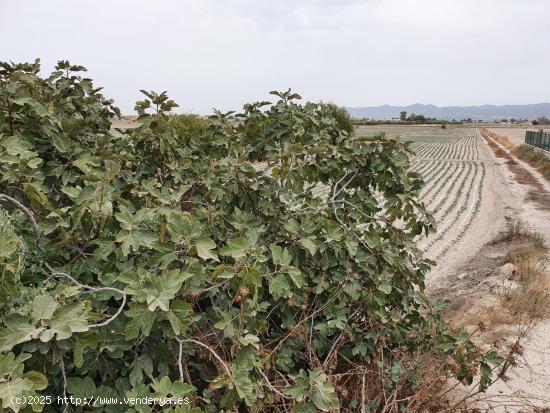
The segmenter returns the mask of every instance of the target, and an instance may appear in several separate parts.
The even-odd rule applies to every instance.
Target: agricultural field
[[[439,142],[435,140],[430,143],[415,143],[413,147],[417,155],[412,158],[412,168],[423,175],[426,185],[421,194],[421,199],[433,215],[437,223],[437,232],[426,238],[419,240],[419,246],[429,258],[439,261],[463,238],[478,216],[480,211],[482,192],[486,174],[485,165],[479,154],[480,139],[473,130],[461,130],[467,133],[463,136],[449,137],[443,137]]]
[[[547,126],[546,127],[540,126],[542,127],[532,126],[528,127],[524,126],[508,127],[502,127],[495,126],[488,128],[491,132],[507,137],[514,145],[518,145],[525,142],[525,135],[526,131],[537,131],[543,128],[546,132],[550,132]]]
[[[457,127],[441,130],[425,127],[383,127],[387,137],[413,141],[412,147],[415,154],[411,158],[411,169],[421,174],[426,184],[419,196],[436,221],[436,233],[417,238],[417,245],[425,255],[437,263],[426,276],[427,287],[432,297],[445,297],[456,303],[448,316],[462,326],[467,325],[474,330],[478,321],[490,326],[489,340],[496,336],[509,341],[524,328],[532,328],[530,337],[523,342],[524,362],[512,372],[507,383],[498,383],[488,394],[506,398],[510,404],[517,401],[514,397],[544,401],[549,390],[550,376],[546,361],[550,354],[550,343],[549,322],[545,320],[535,327],[524,327],[521,320],[526,314],[527,302],[534,303],[538,300],[528,291],[540,291],[541,287],[550,283],[550,278],[544,269],[548,265],[545,257],[534,267],[514,261],[527,274],[539,274],[527,276],[524,286],[512,292],[518,286],[517,281],[507,281],[502,275],[500,266],[520,251],[529,251],[531,261],[536,261],[537,247],[544,254],[545,249],[542,245],[550,239],[550,224],[547,199],[542,196],[550,191],[549,185],[533,167],[513,156],[513,147],[507,147],[483,134],[483,129]],[[529,237],[502,241],[502,232],[511,216],[524,223],[527,233],[534,234],[530,242]],[[510,138],[513,145],[521,144],[526,128],[494,128],[488,130]],[[518,299],[521,317],[511,317],[508,308]],[[364,135],[375,134],[380,127],[369,127],[362,130]],[[479,404],[490,412],[496,403]],[[546,310],[537,310],[536,314],[545,317]]]
[[[140,2],[131,6],[112,1],[107,12],[84,1],[26,2],[0,1],[0,413],[550,413],[550,100],[546,80],[550,9],[545,1],[470,2],[414,1],[345,1],[260,2],[254,1]]]
[[[411,158],[411,169],[421,174],[426,183],[419,197],[433,215],[436,222],[436,231],[427,237],[423,236],[417,239],[418,246],[427,257],[437,262],[437,266],[428,274],[428,282],[432,282],[436,286],[447,276],[455,271],[457,266],[464,262],[495,234],[496,223],[503,216],[502,203],[496,202],[497,197],[487,186],[488,181],[494,176],[498,166],[494,162],[478,130],[464,125],[448,125],[445,130],[438,125],[369,125],[359,127],[357,132],[364,136],[374,136],[383,132],[387,138],[414,142],[411,146],[415,154]]]
[[[356,133],[360,136],[374,136],[384,132],[385,137],[394,139],[398,137],[402,140],[412,140],[418,142],[440,142],[454,140],[458,137],[466,135],[471,128],[466,125],[447,125],[446,130],[439,125],[361,125],[357,127]]]
[[[505,216],[517,216],[539,229],[546,237],[550,232],[546,218],[541,217],[540,206],[529,202],[529,192],[532,188],[521,183],[509,169],[507,163],[496,157],[486,139],[482,138],[481,129],[463,125],[447,125],[446,130],[436,125],[370,125],[358,127],[357,132],[363,136],[376,136],[383,132],[386,138],[412,141],[411,169],[421,174],[426,183],[419,197],[433,215],[436,222],[436,233],[417,238],[417,244],[427,257],[436,261],[437,265],[428,275],[428,283],[437,288],[457,274],[463,264],[476,254],[484,245],[492,240],[505,226]],[[514,132],[517,137],[524,135],[526,128],[495,128],[488,128],[501,134]]]

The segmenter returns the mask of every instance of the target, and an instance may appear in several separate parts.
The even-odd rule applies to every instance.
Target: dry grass
[[[550,282],[550,278],[545,268],[546,263],[545,260],[525,260],[515,264],[522,276],[520,287],[513,289],[503,289],[500,293],[502,299],[505,306],[510,312],[514,320],[520,320],[538,318],[547,318],[550,314],[550,299],[549,294]]]
[[[519,244],[508,251],[504,258],[504,262],[513,264],[517,270],[517,276],[520,282],[520,286],[514,289],[510,288],[501,290],[501,297],[504,301],[505,306],[516,321],[526,318],[529,319],[547,317],[550,313],[550,276],[546,269],[548,264],[546,255],[547,249],[542,234],[530,229],[520,220],[509,223],[507,236],[507,240],[520,240]]]
[[[485,128],[482,128],[481,131],[482,135],[485,135],[493,139],[509,149],[512,149],[516,146],[505,136],[503,136],[495,133]]]
[[[512,219],[507,217],[506,231],[497,238],[493,243],[508,243],[511,247],[507,251],[502,264],[509,263],[517,263],[520,261],[530,260],[534,258],[538,260],[544,258],[548,249],[545,243],[543,235],[527,225],[524,221],[517,219]]]
[[[479,377],[476,375],[472,384],[462,383],[453,379],[452,371],[461,368],[455,364],[449,365],[449,358],[438,358],[420,351],[419,354],[398,359],[396,364],[400,366],[398,374],[387,368],[383,369],[384,363],[374,360],[370,365],[349,365],[341,374],[335,373],[330,376],[343,405],[353,407],[340,409],[341,413],[353,412],[390,413],[413,412],[429,413],[434,412],[445,412],[452,413],[476,411],[468,407],[483,394],[479,389]],[[492,383],[503,379],[510,368],[515,365],[517,359],[521,354],[520,341],[524,339],[525,329],[513,344],[495,343],[489,347],[477,348],[477,355],[494,350],[502,354],[504,361],[493,368],[493,376]],[[485,330],[485,326],[481,322],[467,339],[473,340]],[[452,396],[457,389],[461,389],[459,398]],[[363,405],[365,409],[358,409]]]
[[[481,133],[484,138],[493,151],[496,157],[506,160],[508,167],[513,173],[518,183],[529,186],[532,188],[528,193],[526,199],[535,203],[541,209],[546,210],[550,210],[550,193],[547,192],[542,184],[526,169],[519,164],[510,153],[500,147],[495,141],[492,135],[497,135],[483,128]],[[538,164],[539,170],[542,174],[541,168],[547,168],[549,178],[550,176],[550,159],[546,158],[542,155],[531,158],[526,158],[525,160],[531,159],[535,168]],[[525,157],[529,149],[522,148],[527,145],[521,145],[512,152]],[[543,156],[549,162],[541,161],[539,156]]]
[[[334,374],[332,378],[340,400],[343,405],[352,406],[355,399],[357,406],[366,405],[366,410],[351,410],[343,409],[342,412],[353,411],[358,411],[388,413],[397,413],[404,410],[413,412],[420,411],[442,411],[450,406],[446,397],[433,397],[437,395],[442,395],[446,390],[445,385],[450,377],[445,372],[444,363],[440,360],[423,355],[417,358],[409,357],[399,360],[400,370],[398,378],[392,376],[391,372],[380,368],[377,362],[364,366],[357,366],[340,374]],[[416,386],[411,386],[411,380],[419,382]]]
[[[549,156],[536,150],[532,147],[528,145],[519,145],[514,149],[513,153],[519,158],[527,162],[532,166],[538,170],[546,179],[550,181],[550,160]]]
[[[485,268],[484,274],[476,287],[476,291],[459,308],[455,308],[449,316],[453,318],[453,325],[460,328],[475,328],[479,323],[483,323],[491,333],[491,339],[502,339],[506,331],[498,327],[515,325],[548,315],[550,307],[550,277],[546,270],[546,260],[547,247],[541,234],[530,228],[523,222],[519,220],[508,220],[507,230],[494,240],[490,245],[492,250],[498,250],[502,252],[502,257],[492,263],[490,268]],[[514,264],[514,274],[512,280],[507,280],[504,275],[500,273],[500,268],[506,264]],[[496,280],[500,279],[495,289],[484,280]]]
[[[453,290],[462,301],[456,306],[447,315],[454,327],[474,331],[483,325],[483,331],[472,338],[481,348],[496,347],[506,360],[506,367],[513,368],[523,363],[522,346],[529,332],[545,318],[550,316],[550,278],[546,270],[546,261],[547,247],[541,234],[521,221],[508,218],[506,230],[492,242],[484,246],[477,256],[461,270],[469,272],[468,277],[461,283],[457,280]],[[536,412],[531,400],[521,400],[509,395],[502,395],[502,400],[492,398],[490,402],[492,408],[514,405],[520,407],[512,411]],[[480,406],[487,406],[486,396],[481,394],[467,394],[469,405],[464,411],[472,412],[479,411],[489,412],[495,410],[489,409],[474,410]],[[495,371],[499,379],[507,380],[506,371]],[[513,264],[514,271],[510,273],[510,268],[502,267],[506,264]]]

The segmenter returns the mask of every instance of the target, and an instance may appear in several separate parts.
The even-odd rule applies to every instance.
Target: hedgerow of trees
[[[550,125],[550,120],[549,118],[545,116],[540,116],[542,117],[539,117],[535,120],[532,121],[532,124],[535,125]]]
[[[111,130],[111,120],[120,113],[83,74],[86,69],[62,60],[48,77],[41,77],[38,61],[27,64],[0,63],[0,311],[0,398],[6,411],[87,411],[89,406],[51,404],[45,399],[15,399],[11,396],[150,397],[188,397],[190,404],[174,406],[96,404],[94,412],[260,412],[371,411],[413,409],[414,394],[425,381],[423,360],[435,363],[438,374],[450,374],[467,384],[480,372],[482,389],[490,382],[491,363],[500,361],[494,353],[478,353],[466,334],[451,334],[439,315],[444,303],[430,304],[423,293],[425,274],[432,264],[417,250],[413,238],[433,229],[433,220],[417,197],[423,184],[418,174],[409,171],[408,144],[377,138],[356,137],[329,104],[298,103],[300,96],[290,91],[271,93],[276,102],[247,103],[240,114],[216,112],[206,121],[190,116],[176,117],[169,114],[177,105],[163,93],[144,91],[144,99],[136,103],[139,127],[122,131]]]

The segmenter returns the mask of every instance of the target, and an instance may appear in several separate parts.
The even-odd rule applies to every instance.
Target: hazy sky
[[[133,103],[140,98],[139,89],[166,90],[181,106],[180,110],[206,114],[214,107],[224,110],[240,109],[244,102],[265,99],[268,90],[292,88],[308,99],[329,101],[348,106],[366,106],[388,104],[432,103],[437,105],[514,104],[536,103],[550,100],[550,0],[159,0],[93,0],[0,0],[0,60],[28,61],[40,56],[45,71],[50,71],[57,60],[64,59],[88,67],[89,74],[126,113],[133,113]]]

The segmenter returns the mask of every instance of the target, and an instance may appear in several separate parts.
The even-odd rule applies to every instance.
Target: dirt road
[[[550,209],[530,199],[529,194],[533,189],[532,185],[519,183],[517,175],[510,170],[506,158],[497,157],[486,141],[480,138],[480,132],[476,129],[477,161],[485,167],[485,177],[474,180],[472,185],[466,185],[470,192],[478,190],[480,195],[478,212],[473,215],[472,224],[457,242],[457,237],[463,229],[463,220],[456,220],[456,216],[450,215],[439,221],[437,225],[452,227],[438,243],[428,244],[426,255],[437,257],[443,245],[451,243],[452,247],[438,259],[438,265],[427,275],[428,291],[434,297],[450,296],[456,301],[455,306],[463,306],[464,311],[470,311],[482,320],[491,314],[493,307],[499,305],[499,295],[481,296],[475,291],[482,288],[483,280],[471,278],[470,274],[483,268],[500,253],[484,246],[506,227],[506,217],[522,220],[530,227],[543,235],[547,245],[550,245]],[[476,405],[489,411],[507,412],[532,411],[526,406],[537,406],[550,407],[550,319],[537,324],[523,343],[523,362],[508,372],[508,381],[498,381],[483,397],[483,401]],[[514,157],[508,149],[497,143],[499,149],[513,158],[514,162],[533,176],[538,182],[542,191],[550,191],[550,183],[528,164]],[[466,216],[474,211],[471,206],[474,199],[471,193],[461,195],[460,199],[470,199],[468,201],[453,200],[465,205]],[[442,191],[458,191],[462,183],[460,175],[455,175],[460,185],[452,186],[449,182]],[[506,326],[506,333],[510,339],[515,335],[514,326]],[[467,308],[474,304],[478,309]],[[443,215],[436,212],[436,219]]]

